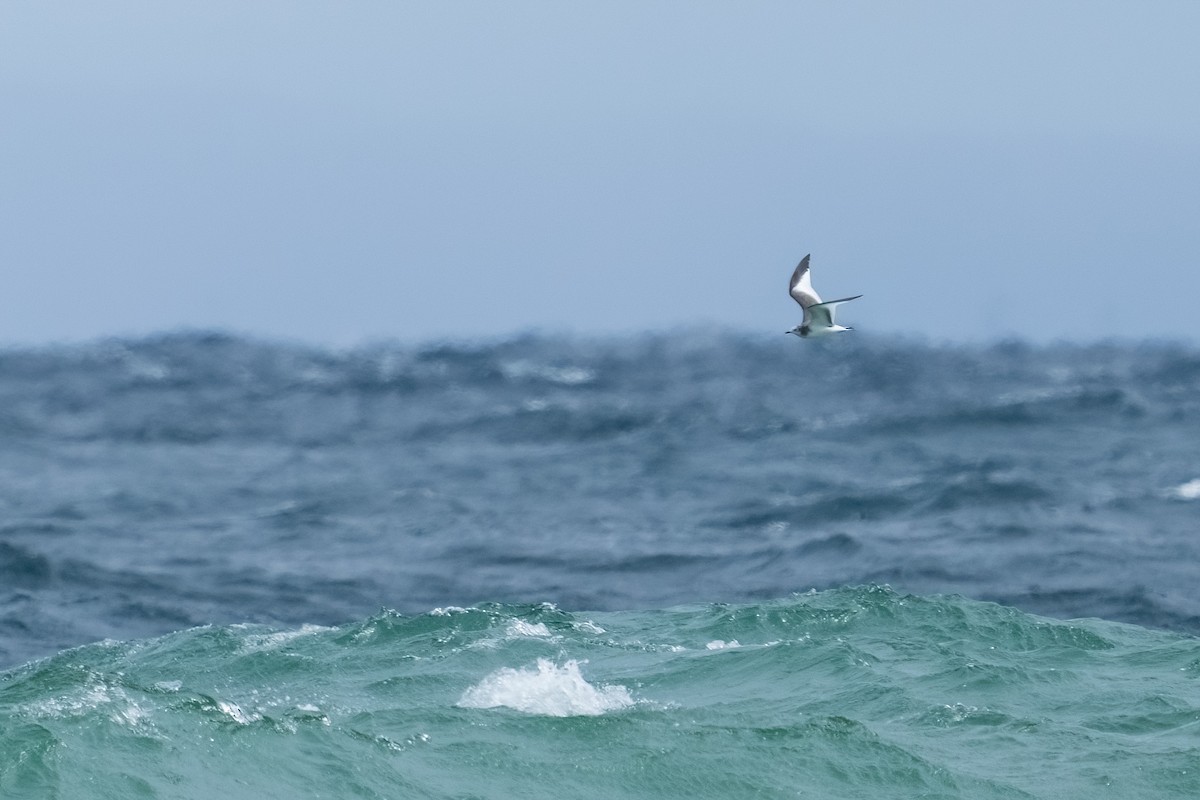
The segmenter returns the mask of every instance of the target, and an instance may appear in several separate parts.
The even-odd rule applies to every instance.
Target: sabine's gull
[[[797,266],[791,277],[789,285],[789,294],[803,309],[803,318],[801,324],[786,332],[803,337],[822,336],[853,329],[835,324],[835,313],[838,305],[863,296],[859,295],[831,301],[823,302],[812,286],[809,270],[810,255],[805,256]]]

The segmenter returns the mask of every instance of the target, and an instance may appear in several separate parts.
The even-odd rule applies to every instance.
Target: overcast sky
[[[49,342],[200,327],[342,345],[383,338],[493,337],[531,329],[604,333],[708,324],[778,335],[800,321],[785,284],[798,258],[811,251],[815,287],[828,298],[863,293],[839,319],[877,335],[906,331],[938,340],[1100,338],[1118,334],[1200,340],[1200,2],[598,2],[89,2],[0,2],[0,344]]]

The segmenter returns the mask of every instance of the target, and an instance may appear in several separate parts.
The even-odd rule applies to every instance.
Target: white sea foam
[[[774,640],[758,644],[743,645],[738,640],[734,639],[729,641],[717,640],[710,641],[704,646],[709,651],[731,649],[751,649],[768,648],[780,645],[782,640]]]
[[[560,717],[577,716],[595,716],[633,706],[634,701],[625,687],[617,685],[592,685],[581,676],[578,661],[570,660],[560,666],[546,659],[539,659],[535,667],[520,669],[503,668],[492,673],[466,691],[456,705],[465,708],[488,708],[505,707],[529,714]]]
[[[110,715],[110,719],[115,722],[130,727],[137,727],[141,725],[150,718],[151,714],[145,709],[135,703],[131,703],[115,708]]]
[[[251,724],[262,719],[262,715],[255,712],[246,712],[241,707],[234,703],[225,701],[218,701],[217,706],[218,710],[238,724],[245,725]]]
[[[276,649],[298,639],[334,629],[312,624],[304,624],[301,628],[294,630],[280,631],[263,634],[251,634],[246,636],[242,645],[243,652],[267,651]]]
[[[581,367],[557,367],[540,364],[526,360],[519,360],[501,364],[500,368],[504,375],[511,379],[522,379],[535,378],[558,384],[571,386],[589,383],[595,380],[596,375],[593,370]]]
[[[1173,488],[1170,493],[1173,497],[1184,500],[1195,500],[1200,499],[1200,479],[1194,479]]]
[[[444,617],[467,613],[467,609],[455,606],[448,606],[435,608],[429,612],[430,616]]]
[[[27,707],[28,712],[35,717],[60,718],[68,718],[82,716],[99,708],[113,703],[116,692],[111,691],[109,687],[99,682],[90,682],[87,686],[66,694],[41,700]]]
[[[528,623],[520,619],[509,622],[506,632],[509,637],[522,637],[545,638],[551,637],[551,633],[544,623]]]
[[[727,642],[726,641],[718,640],[711,641],[706,644],[706,649],[711,650],[715,650],[735,648],[741,647],[740,643],[735,639]]]
[[[120,687],[107,685],[97,678],[81,689],[67,694],[42,700],[25,708],[25,712],[36,718],[68,718],[83,717],[97,711],[104,711],[113,722],[130,727],[137,727],[148,721],[152,714],[136,702]]]
[[[476,649],[494,650],[502,645],[505,641],[522,638],[549,639],[556,638],[544,623],[531,623],[518,619],[509,621],[502,635],[487,636],[469,645],[469,647]]]

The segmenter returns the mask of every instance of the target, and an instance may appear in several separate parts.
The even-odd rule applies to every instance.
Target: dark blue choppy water
[[[909,797],[1090,797],[1103,786],[1185,797],[1197,787],[1200,596],[1200,349],[1170,344],[936,346],[850,335],[827,342],[695,331],[608,339],[531,336],[480,344],[388,345],[335,351],[194,332],[70,347],[0,350],[0,670],[0,797],[205,797],[205,759],[228,761],[247,797],[297,796],[222,749],[194,744],[234,729],[284,759],[306,759],[311,797],[868,796],[890,786]],[[656,744],[596,768],[579,786],[551,753],[578,737],[568,760],[640,731]],[[109,744],[114,753],[195,752],[195,760],[152,775],[129,767],[90,781]],[[716,758],[770,763],[792,754],[796,770],[708,777],[687,789],[672,782]],[[996,764],[1042,752],[1048,766],[1031,781]],[[611,728],[530,727],[527,719],[607,718]],[[427,685],[422,706],[379,688]],[[963,752],[939,752],[944,731],[967,732]],[[1058,794],[1044,783],[1077,754],[1088,767],[1064,772]],[[79,740],[99,748],[96,763],[71,759]],[[365,662],[344,685],[336,665],[351,657]],[[795,716],[775,718],[783,685]],[[863,770],[837,764],[840,741]],[[347,758],[371,774],[347,783]],[[820,696],[803,697],[806,668]],[[379,626],[403,630],[379,645]],[[1074,668],[1078,681],[1046,689]],[[1162,781],[1131,777],[1152,766]],[[722,633],[721,614],[742,620]],[[1050,622],[1092,616],[1109,622]]]

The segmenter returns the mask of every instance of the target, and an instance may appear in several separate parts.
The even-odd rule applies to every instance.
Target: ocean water
[[[532,335],[483,343],[381,344],[337,351],[202,332],[0,352],[0,798],[341,798],[784,797],[1061,798],[1200,797],[1200,349],[1173,343],[955,347],[848,334],[827,342],[729,332],[692,331],[607,339]]]

